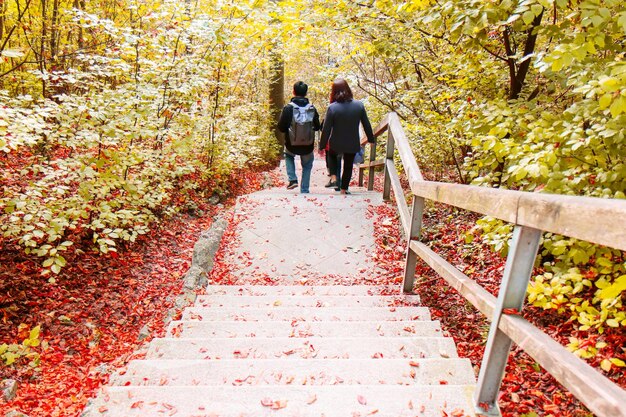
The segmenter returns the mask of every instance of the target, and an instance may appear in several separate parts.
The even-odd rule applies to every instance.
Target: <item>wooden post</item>
[[[542,231],[527,227],[515,226],[496,305],[492,319],[486,347],[478,378],[474,399],[478,411],[482,414],[499,415],[497,403],[497,398],[510,350],[511,340],[499,327],[500,318],[504,309],[514,309],[521,312],[535,260]]]
[[[372,191],[374,187],[374,173],[375,167],[371,165],[370,165],[369,169],[368,178],[368,191]],[[376,144],[370,144],[370,164],[376,160]]]
[[[385,165],[384,172],[384,176],[383,199],[386,201],[390,199],[391,185],[391,180],[388,168],[386,163]],[[393,161],[395,148],[395,144],[393,136],[391,130],[388,130],[388,138],[386,146],[386,159]]]
[[[359,174],[358,183],[359,187],[363,187],[364,181],[364,170],[359,164]]]
[[[418,256],[411,248],[411,241],[419,238],[421,231],[422,219],[425,201],[425,199],[421,197],[413,196],[412,212],[409,233],[407,237],[407,241],[406,258],[404,271],[403,288],[403,293],[411,293],[413,289],[416,267]]]

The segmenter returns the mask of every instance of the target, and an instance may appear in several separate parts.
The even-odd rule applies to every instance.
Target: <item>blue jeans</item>
[[[300,189],[301,193],[309,193],[310,177],[314,159],[314,151],[309,154],[305,155],[300,155],[300,159],[302,168],[302,177],[300,183]],[[289,181],[297,181],[296,171],[295,166],[295,155],[289,152],[285,151],[284,155],[287,174]]]

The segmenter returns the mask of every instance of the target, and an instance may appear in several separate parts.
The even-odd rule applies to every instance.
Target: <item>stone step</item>
[[[322,296],[316,295],[300,295],[296,296],[288,295],[211,295],[209,296],[199,296],[195,303],[195,307],[269,307],[271,308],[279,306],[284,307],[383,307],[406,306],[419,306],[419,295],[379,296],[326,295]]]
[[[226,321],[358,321],[368,320],[391,321],[430,321],[430,311],[424,307],[334,307],[330,308],[288,307],[277,306],[269,308],[260,308],[248,307],[244,308],[230,307],[210,308],[194,307],[186,308],[183,313],[183,320]]]
[[[198,338],[220,337],[224,338],[247,337],[308,337],[312,336],[327,337],[348,337],[405,336],[437,337],[443,336],[439,321],[390,321],[314,322],[296,321],[292,323],[285,321],[272,322],[268,321],[258,322],[232,321],[199,321],[173,321],[169,324],[167,334],[171,337]]]
[[[257,337],[240,339],[230,338],[181,339],[172,338],[154,339],[150,344],[146,359],[203,359],[270,358],[300,359],[305,358],[328,359],[364,359],[376,357],[389,358],[457,358],[455,343],[451,338],[435,337],[405,337],[333,338],[315,337],[301,338],[279,337],[273,338]]]
[[[207,296],[216,295],[238,295],[273,296],[288,295],[292,296],[315,295],[319,296],[326,295],[352,295],[359,296],[383,294],[394,295],[400,295],[400,287],[364,285],[326,285],[318,286],[296,285],[282,285],[278,286],[258,285],[208,285],[205,291]],[[200,295],[199,300],[206,296]]]
[[[446,359],[437,358],[423,359],[381,359],[232,359],[210,360],[166,360],[156,359],[131,361],[123,375],[112,376],[111,381],[112,385],[185,385],[329,385],[344,384],[348,385],[363,384],[422,385],[462,385],[475,383],[475,377],[469,360],[456,358]]]
[[[130,387],[105,387],[105,394],[92,401],[82,417],[145,417],[180,416],[258,417],[262,416],[335,417],[360,416],[393,417],[439,417],[443,416],[468,417],[475,416],[472,405],[473,386],[457,385],[422,386],[417,385],[405,386],[363,385],[359,386],[187,386],[174,387],[154,386]]]
[[[320,206],[323,199],[323,210],[344,209],[367,209],[370,205],[382,203],[382,197],[381,193],[372,192],[360,187],[351,187],[352,196],[344,196],[327,189],[316,189],[316,193],[312,193],[308,195],[296,194],[287,190],[266,190],[261,192],[248,195],[243,199],[238,200],[234,211],[249,214],[251,210],[247,206],[246,202],[252,202],[263,206],[259,210],[258,208],[254,211],[265,211],[274,209],[283,212],[293,207],[297,207],[299,212],[307,210],[313,211],[317,214],[321,211]],[[322,195],[316,194],[323,191]]]

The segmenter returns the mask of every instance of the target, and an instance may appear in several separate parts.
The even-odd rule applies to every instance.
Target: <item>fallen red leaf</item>
[[[514,308],[506,308],[502,310],[503,315],[504,314],[511,315],[521,315],[521,312],[518,310]]]

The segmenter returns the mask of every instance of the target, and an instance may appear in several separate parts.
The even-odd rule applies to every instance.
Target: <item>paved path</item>
[[[344,196],[323,187],[326,180],[323,164],[316,163],[311,194],[303,195],[296,191],[276,188],[246,196],[238,202],[232,223],[223,242],[222,262],[233,267],[219,274],[193,306],[184,310],[181,320],[170,322],[166,337],[152,340],[145,359],[132,361],[117,374],[85,411],[84,416],[213,416],[230,417],[253,416],[417,416],[473,416],[471,401],[475,378],[469,359],[459,359],[453,340],[443,336],[439,322],[431,320],[429,310],[419,306],[419,296],[400,294],[400,288],[370,284],[369,277],[379,272],[369,256],[375,249],[372,207],[382,203],[379,195],[355,188],[352,195]]]
[[[380,193],[371,192],[359,187],[351,187],[351,195],[341,195],[333,189],[323,188],[327,180],[323,161],[316,160],[312,176],[310,194],[300,194],[297,189],[276,188],[255,193],[240,199],[237,205],[235,215],[236,228],[232,247],[227,248],[225,260],[234,265],[233,274],[241,278],[238,282],[249,282],[250,275],[266,274],[275,282],[286,283],[301,282],[330,275],[345,282],[363,275],[374,267],[370,262],[370,254],[374,248],[372,212],[367,209],[383,202]]]

